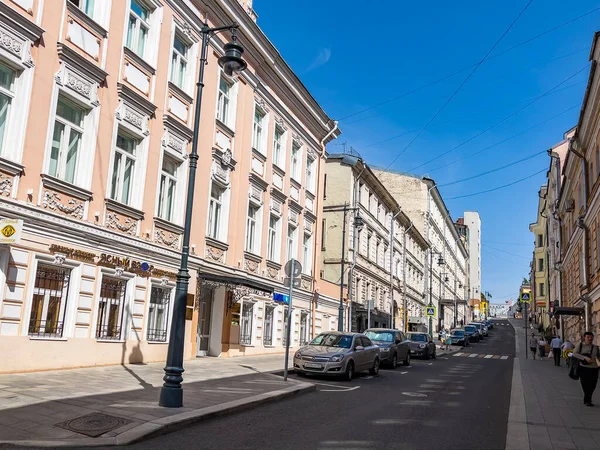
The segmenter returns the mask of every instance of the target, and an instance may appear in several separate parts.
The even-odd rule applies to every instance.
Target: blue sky
[[[257,22],[331,118],[340,119],[432,82],[478,62],[488,51],[526,4],[526,0],[400,2],[395,0],[367,2],[356,0],[290,0],[279,2],[256,0],[253,5],[259,17]],[[562,139],[563,132],[576,125],[589,71],[586,67],[594,31],[600,29],[600,10],[572,23],[483,63],[439,116],[393,164],[391,169],[429,175],[441,185],[478,174],[546,150]],[[454,220],[466,210],[479,211],[482,221],[482,290],[492,292],[494,302],[515,297],[522,277],[528,274],[534,239],[527,226],[536,219],[537,194],[546,177],[544,172],[508,188],[481,195],[458,199],[450,199],[509,183],[548,168],[549,158],[542,153],[528,160],[501,171],[466,182],[440,188]],[[371,165],[387,167],[409,143],[423,127],[470,73],[466,70],[441,82],[382,106],[340,121],[342,136],[328,147],[329,152],[339,151],[342,141],[356,149]],[[535,0],[495,49],[491,56],[599,7],[600,2],[566,2],[562,0]],[[422,164],[472,138],[470,142],[428,164]],[[530,105],[526,105],[562,82],[561,86]],[[478,137],[485,130],[510,115],[508,119]]]

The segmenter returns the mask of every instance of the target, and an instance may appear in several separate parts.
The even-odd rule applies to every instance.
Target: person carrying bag
[[[569,374],[572,379],[579,379],[584,393],[584,397],[583,401],[586,406],[590,407],[594,406],[592,402],[592,397],[598,381],[598,376],[600,368],[598,364],[599,350],[598,346],[593,344],[594,336],[592,332],[585,332],[583,338],[583,342],[580,342],[574,350],[572,355],[573,359]]]

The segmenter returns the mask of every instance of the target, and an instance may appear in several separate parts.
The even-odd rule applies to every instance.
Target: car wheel
[[[396,369],[398,365],[398,358],[396,353],[395,352],[392,358],[391,365],[392,369]]]
[[[404,367],[405,366],[409,366],[410,364],[411,357],[410,356],[410,352],[407,352],[407,354],[406,358],[403,362]]]
[[[353,361],[349,361],[347,364],[345,373],[343,377],[344,380],[347,381],[352,381],[352,380],[354,376],[354,365]]]
[[[373,367],[369,370],[370,374],[374,376],[378,375],[380,366],[380,363],[379,358],[375,358],[373,365]]]
[[[424,354],[423,359],[429,360],[430,359],[429,350],[426,350]]]

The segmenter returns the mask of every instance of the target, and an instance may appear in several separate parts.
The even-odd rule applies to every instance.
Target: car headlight
[[[421,349],[426,347],[426,344],[419,344],[419,348],[421,348]]]
[[[385,348],[380,348],[380,352],[385,353],[387,353],[391,350],[387,347]]]
[[[302,356],[301,352],[299,351],[297,351],[294,356],[294,358],[300,359]]]
[[[345,356],[340,354],[341,355],[335,355],[330,358],[331,361],[334,362],[341,362]]]

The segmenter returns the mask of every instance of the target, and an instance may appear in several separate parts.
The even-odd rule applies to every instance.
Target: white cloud
[[[305,72],[308,72],[316,69],[326,64],[330,60],[331,56],[331,50],[327,48],[319,49],[319,53],[315,59],[310,63]]]

